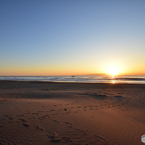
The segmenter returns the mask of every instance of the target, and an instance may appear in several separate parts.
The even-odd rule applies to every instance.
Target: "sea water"
[[[84,75],[80,76],[0,76],[0,80],[5,80],[22,81],[40,81],[57,82],[75,82],[92,83],[114,83],[112,84],[117,83],[124,83],[141,84],[145,84],[145,75],[133,75],[115,76],[115,77],[104,75]]]

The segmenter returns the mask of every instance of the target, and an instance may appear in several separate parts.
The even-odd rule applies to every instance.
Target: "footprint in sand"
[[[24,119],[20,118],[19,120],[21,120],[23,122],[28,122]]]
[[[25,115],[23,115],[16,115],[16,117],[21,117]]]
[[[85,131],[80,129],[76,129],[79,133],[80,135],[80,133],[84,135],[87,135],[88,134],[87,131]]]
[[[52,134],[47,137],[50,139],[50,142],[57,143],[58,143],[62,140],[58,138],[58,136],[57,132],[53,132],[55,133],[50,133]]]
[[[49,114],[47,114],[41,117],[39,117],[37,118],[41,120],[45,119],[50,118]]]
[[[50,118],[49,114],[45,114],[47,115],[42,116],[42,118]]]
[[[39,130],[43,131],[43,129],[40,124],[36,126],[36,129]]]
[[[64,107],[64,111],[67,111],[66,107],[65,109]]]
[[[25,127],[29,127],[29,125],[25,123],[21,124]]]
[[[66,142],[69,143],[69,142],[73,142],[70,138],[66,137],[62,137],[61,139],[57,138],[56,139],[54,138],[53,140],[52,138],[50,142],[55,143],[60,143],[61,142],[66,144]]]
[[[32,115],[39,115],[39,113],[32,113]]]
[[[69,138],[67,137],[63,137],[61,138],[62,142],[71,142],[73,141]]]
[[[51,141],[49,142],[56,143],[60,143],[61,141],[61,139],[51,139]]]
[[[96,138],[100,140],[100,139],[106,142],[107,142],[104,138],[99,136],[95,135]]]
[[[70,129],[72,126],[72,124],[68,122],[65,122],[65,124],[67,124]]]
[[[52,121],[58,123],[59,123],[59,121],[55,120]]]

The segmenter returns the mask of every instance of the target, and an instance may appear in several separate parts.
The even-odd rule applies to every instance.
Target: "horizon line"
[[[94,76],[97,75],[101,75],[99,76],[103,75],[107,76],[111,76],[111,75],[104,73],[97,73],[93,74],[81,74],[75,75],[77,74],[73,75],[74,74],[70,75],[65,74],[67,75],[54,75],[56,74],[52,75],[0,75],[0,77],[42,77],[45,76],[43,77],[48,76],[73,76],[71,77],[76,76],[87,76],[91,75],[89,76],[94,75]],[[126,74],[119,74],[114,76],[127,76],[127,75],[131,76],[136,75],[141,75],[139,76],[144,75],[145,75],[145,74],[135,74],[137,73],[133,74],[130,73]]]

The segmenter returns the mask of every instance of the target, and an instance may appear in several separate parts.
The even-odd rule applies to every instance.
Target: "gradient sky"
[[[145,74],[145,0],[0,0],[0,76],[27,75],[72,75],[104,73],[108,73],[110,68],[117,68],[120,74]]]

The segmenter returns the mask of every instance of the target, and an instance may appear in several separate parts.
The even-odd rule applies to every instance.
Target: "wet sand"
[[[29,144],[42,145],[42,144],[74,145],[142,145],[141,136],[145,134],[145,85],[141,84],[118,84],[72,83],[37,82],[9,81],[0,81],[0,144],[4,145],[7,144],[20,144],[24,145]]]

